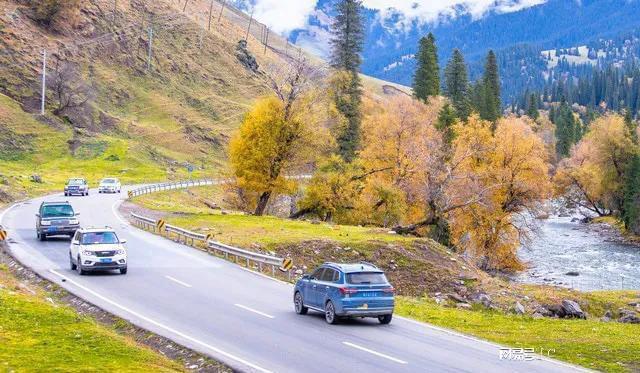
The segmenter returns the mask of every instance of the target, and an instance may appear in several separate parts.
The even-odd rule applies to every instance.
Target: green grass
[[[63,372],[86,371],[183,371],[180,365],[146,348],[136,344],[133,340],[119,335],[114,331],[98,324],[87,316],[80,315],[74,310],[65,306],[50,304],[39,296],[20,291],[15,281],[10,278],[5,268],[0,267],[0,344],[0,370],[9,372],[34,371],[59,371]]]
[[[454,330],[508,346],[527,348],[534,348],[538,351],[552,351],[550,357],[594,369],[610,372],[638,371],[640,367],[640,326],[624,324],[613,322],[607,323],[591,320],[535,319],[527,316],[509,315],[497,312],[477,309],[471,310],[464,310],[442,307],[429,300],[423,299],[398,297],[396,313],[400,315]]]

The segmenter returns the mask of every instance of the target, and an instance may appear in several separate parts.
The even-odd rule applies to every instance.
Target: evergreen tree
[[[625,185],[622,217],[626,228],[633,230],[637,233],[640,233],[640,155],[636,154],[630,163],[625,176]]]
[[[501,93],[497,59],[493,50],[490,50],[487,57],[484,74],[482,82],[484,86],[484,98],[479,111],[482,119],[494,122],[501,116],[502,107],[501,100]]]
[[[469,84],[467,68],[463,55],[458,49],[455,49],[452,57],[448,63],[445,72],[445,90],[446,96],[450,98],[453,104],[457,116],[463,120],[465,120],[469,117],[471,110],[468,94],[469,94]]]
[[[438,96],[440,92],[440,76],[436,44],[434,35],[431,33],[426,37],[421,38],[417,57],[417,69],[414,76],[413,88],[415,97],[427,103],[428,98],[434,96]]]
[[[532,93],[529,97],[528,107],[527,114],[532,119],[536,120],[539,118],[540,114],[538,110],[538,101],[536,93]]]
[[[331,48],[331,66],[339,72],[334,81],[334,99],[336,107],[347,120],[347,125],[343,132],[337,135],[338,153],[348,162],[354,159],[360,145],[362,115],[361,114],[362,89],[359,74],[360,66],[362,61],[360,53],[363,51],[364,31],[361,0],[342,0],[336,4],[336,15],[331,29],[333,37],[330,42]]]
[[[625,122],[629,135],[636,144],[638,141],[637,125],[634,121],[632,115],[631,109],[627,109],[625,115]]]
[[[560,157],[567,157],[570,153],[571,148],[577,141],[579,137],[578,131],[579,129],[572,111],[565,99],[563,98],[560,106],[555,113],[556,134],[557,140],[556,148],[557,152]]]
[[[443,107],[439,113],[438,118],[436,124],[437,129],[442,132],[444,140],[446,144],[451,145],[455,137],[454,126],[456,122],[456,115],[453,109],[449,103],[446,103]]]

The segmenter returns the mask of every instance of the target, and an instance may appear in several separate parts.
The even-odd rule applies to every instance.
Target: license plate
[[[376,293],[374,292],[363,292],[361,293],[360,293],[362,297],[375,297],[376,295]]]
[[[57,228],[55,227],[49,227],[47,230],[47,232],[52,233],[52,232],[56,232],[57,230]]]
[[[101,261],[99,262],[104,263],[111,263],[112,261],[112,259],[110,258],[104,258],[99,260]]]

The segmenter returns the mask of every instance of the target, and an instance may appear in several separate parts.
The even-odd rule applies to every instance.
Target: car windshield
[[[70,185],[82,185],[84,184],[84,180],[82,179],[72,179],[67,183]]]
[[[379,272],[360,272],[358,273],[351,273],[347,274],[347,283],[357,285],[360,284],[386,284],[387,280],[384,274]]]
[[[112,184],[116,183],[116,180],[114,179],[105,179],[101,182],[104,184]]]
[[[43,207],[41,216],[44,218],[59,217],[71,217],[75,216],[73,208],[69,205],[47,205]]]
[[[80,242],[83,245],[106,244],[116,244],[120,242],[114,232],[91,232],[82,234]]]

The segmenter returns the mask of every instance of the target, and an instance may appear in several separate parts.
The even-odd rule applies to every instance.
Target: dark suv
[[[387,324],[391,322],[394,309],[394,289],[385,277],[384,272],[374,265],[369,263],[362,262],[350,264],[325,263],[310,275],[304,275],[296,284],[294,290],[294,301],[295,311],[299,314],[306,314],[311,309],[324,313],[326,321],[331,324],[337,323],[340,317],[370,317],[377,318],[381,324]]]
[[[48,236],[66,235],[72,237],[79,228],[79,221],[77,217],[79,214],[75,213],[73,207],[67,202],[43,202],[40,206],[39,211],[36,215],[36,228],[37,236],[41,241],[45,241]]]
[[[64,195],[67,196],[75,195],[88,196],[89,194],[89,186],[87,181],[83,178],[72,178],[67,181],[67,183],[64,188]]]

